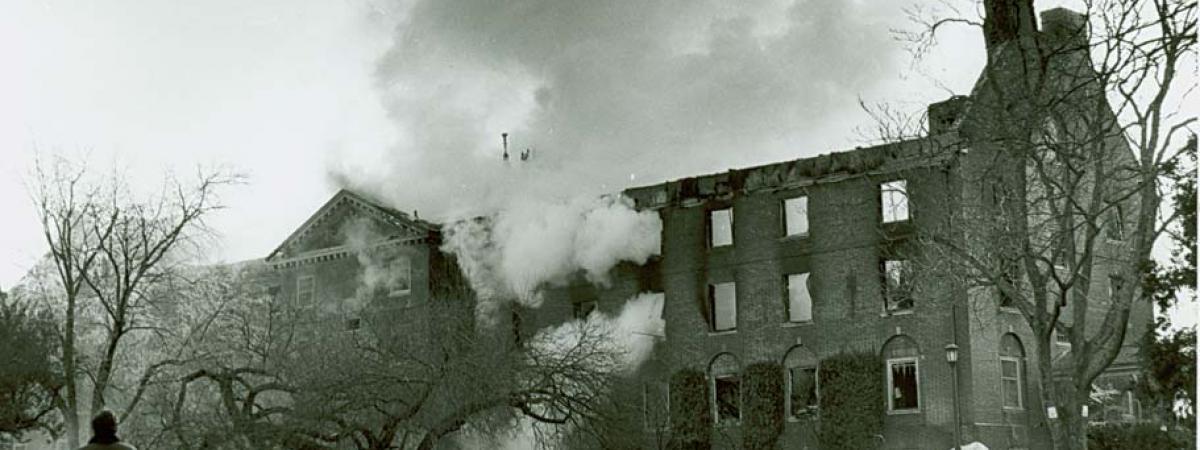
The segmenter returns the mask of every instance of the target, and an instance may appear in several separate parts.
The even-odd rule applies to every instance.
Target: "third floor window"
[[[709,211],[708,216],[709,246],[714,248],[733,244],[733,212],[732,208],[725,208]]]
[[[882,218],[883,223],[901,222],[909,219],[909,203],[907,191],[906,180],[895,180],[880,184],[880,194]]]
[[[792,198],[785,199],[783,203],[785,232],[787,236],[804,236],[808,235],[809,229],[807,206],[807,196],[801,196]]]

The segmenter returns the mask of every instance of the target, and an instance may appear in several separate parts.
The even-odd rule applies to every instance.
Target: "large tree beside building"
[[[150,448],[352,448],[368,450],[399,448],[433,449],[452,436],[483,443],[509,432],[518,423],[543,423],[542,433],[585,429],[602,410],[604,397],[619,373],[622,350],[613,344],[612,330],[602,323],[573,323],[525,339],[523,345],[515,345],[509,328],[476,327],[469,292],[459,292],[452,298],[441,296],[412,307],[369,309],[351,322],[325,308],[304,309],[274,293],[269,269],[236,269],[208,268],[204,289],[193,289],[186,315],[181,313],[178,328],[193,331],[182,364],[166,369],[170,382],[154,386],[147,395],[151,406],[145,409],[143,442]],[[433,328],[406,325],[406,318],[418,317],[438,325]]]
[[[206,234],[205,219],[220,206],[216,191],[238,179],[221,171],[201,172],[189,183],[168,177],[160,191],[147,193],[134,189],[121,173],[99,174],[89,171],[87,165],[58,158],[37,163],[29,190],[40,221],[52,269],[39,286],[59,323],[64,393],[60,408],[70,446],[78,446],[80,415],[92,415],[105,408],[118,389],[112,384],[119,379],[126,345],[137,335],[155,332],[154,309],[171,301],[170,292],[155,288],[199,248],[191,246]],[[98,325],[87,328],[97,334],[85,343],[79,335],[85,319]],[[122,420],[129,416],[137,401],[116,408]],[[151,364],[140,379],[148,381],[160,365]],[[90,391],[90,399],[80,398]]]
[[[989,60],[969,99],[963,100],[960,118],[928,117],[933,133],[953,126],[961,139],[948,146],[940,139],[931,153],[957,167],[962,189],[947,195],[960,206],[941,226],[919,232],[927,245],[926,263],[950,266],[973,295],[993,292],[995,301],[1019,313],[1035,337],[1031,361],[1042,382],[1041,396],[1055,449],[1074,449],[1086,446],[1086,419],[1083,413],[1094,380],[1114,362],[1128,342],[1145,330],[1129,330],[1131,314],[1148,300],[1139,287],[1151,260],[1151,248],[1181,212],[1162,208],[1164,187],[1173,182],[1168,169],[1179,166],[1182,144],[1196,121],[1176,111],[1190,87],[1178,72],[1186,61],[1194,61],[1196,3],[1170,0],[1085,0],[1080,14],[1061,9],[1044,12],[1039,31],[1032,0],[984,0],[982,20],[957,16],[915,16],[922,29],[909,35],[920,51],[928,48],[940,27],[964,23],[982,26]],[[1070,351],[1055,355],[1055,338],[1069,342]]]

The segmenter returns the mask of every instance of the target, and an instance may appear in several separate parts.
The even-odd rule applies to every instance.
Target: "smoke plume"
[[[390,40],[375,69],[377,94],[395,130],[395,143],[387,148],[346,148],[329,158],[332,182],[376,195],[403,210],[418,209],[426,217],[441,221],[489,210],[515,194],[537,197],[593,195],[678,177],[815,154],[855,145],[854,125],[870,121],[859,111],[858,102],[899,71],[898,47],[887,31],[903,4],[887,2],[791,0],[750,0],[734,3],[716,0],[615,1],[569,0],[522,0],[501,3],[477,0],[377,1],[377,19],[391,29]],[[509,133],[509,160],[507,168],[501,157],[501,133]],[[527,148],[535,150],[527,162],[518,158]]]
[[[369,219],[359,217],[348,222],[341,227],[340,232],[344,245],[353,252],[360,267],[355,295],[338,305],[344,312],[357,313],[379,292],[388,292],[408,288],[410,284],[407,260],[391,259],[397,256],[389,254],[386,249],[380,249],[375,247],[384,237]]]
[[[651,256],[659,253],[662,225],[658,215],[652,211],[635,211],[631,200],[622,195],[593,198],[576,198],[568,201],[554,202],[523,200],[491,216],[454,222],[446,226],[444,250],[454,254],[482,302],[514,300],[527,307],[538,307],[543,302],[538,289],[547,284],[562,284],[572,275],[581,271],[589,281],[603,286],[608,283],[608,271],[622,261],[643,264]]]

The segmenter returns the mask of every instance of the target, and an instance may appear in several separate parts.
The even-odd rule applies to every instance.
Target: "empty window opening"
[[[731,282],[709,285],[709,307],[710,315],[709,319],[710,327],[710,331],[717,332],[735,330],[737,326],[737,311],[736,290],[735,283]]]
[[[1001,279],[1014,289],[1020,289],[1020,282],[1019,267],[1017,263],[1013,262],[1007,262],[1002,265]],[[1006,293],[997,286],[999,298],[1000,306],[1004,308],[1015,308],[1016,306],[1014,298]]]
[[[737,374],[718,376],[714,379],[717,415],[718,423],[725,423],[740,420],[740,380]]]
[[[889,223],[909,220],[909,207],[908,196],[906,186],[906,180],[896,180],[880,184],[881,204],[882,219],[884,223]]]
[[[788,293],[787,313],[789,322],[808,322],[812,321],[812,299],[809,286],[809,273],[800,273],[798,274],[792,274],[787,276]]]
[[[411,290],[411,261],[405,256],[394,256],[387,261],[386,269],[389,277],[387,286],[389,296],[398,296],[408,294]]]
[[[818,408],[817,372],[815,367],[793,367],[788,369],[789,383],[790,417],[797,418],[814,413]]]
[[[817,358],[812,351],[799,345],[790,349],[784,357],[785,377],[786,386],[785,407],[786,414],[789,418],[796,419],[814,414],[818,409]]]
[[[883,283],[883,290],[885,305],[885,311],[890,313],[911,310],[915,304],[912,295],[912,269],[908,260],[886,259],[881,262],[881,268]]]
[[[717,424],[725,424],[734,423],[740,420],[741,395],[740,388],[740,364],[732,354],[724,353],[714,358],[709,368],[712,412]]]
[[[900,412],[919,410],[918,370],[918,362],[916,358],[888,359],[889,411]]]
[[[807,196],[798,196],[800,197],[791,198],[784,200],[784,215],[786,236],[808,236],[809,227],[807,209]]]
[[[709,221],[710,243],[710,247],[719,247],[733,244],[733,224],[732,208],[727,208],[723,209],[713,210],[709,212]]]

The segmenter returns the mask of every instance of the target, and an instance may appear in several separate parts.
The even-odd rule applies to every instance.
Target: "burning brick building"
[[[658,345],[621,396],[638,411],[632,419],[644,446],[660,445],[669,431],[670,377],[681,370],[696,369],[705,373],[715,448],[739,448],[743,410],[742,369],[755,362],[775,362],[785,371],[782,448],[817,448],[821,362],[849,350],[879,355],[885,406],[880,444],[889,449],[951,448],[958,405],[964,442],[980,441],[992,448],[1039,448],[1049,439],[1040,376],[1031,363],[1037,341],[1020,314],[994,289],[973,287],[955,276],[958,268],[939,262],[920,231],[958,226],[964,210],[996,189],[979,180],[1003,147],[987,139],[984,115],[972,112],[991,103],[983,77],[972,96],[955,98],[929,106],[930,135],[901,142],[626,189],[638,211],[652,211],[662,221],[661,249],[645,264],[621,263],[612,270],[607,284],[596,285],[575,274],[565,286],[541,286],[541,307],[511,309],[517,340],[547,326],[586,317],[594,310],[615,314],[628,299],[644,291],[663,294],[656,313],[666,325],[653,333]],[[367,298],[392,312],[392,327],[437,328],[414,307],[437,297],[437,291],[459,282],[454,258],[442,251],[442,227],[342,190],[266,259],[278,272],[282,296],[318,310],[331,299]],[[1138,370],[1135,340],[1129,339],[1104,379],[1116,387]],[[1080,19],[1065,9],[1043,12],[1043,35],[1058,36]],[[1132,310],[1128,336],[1139,336],[1151,320],[1150,302],[1141,302]],[[1121,217],[1107,224],[1105,252],[1121,246]],[[338,307],[323,308],[353,329],[366,319]],[[1091,282],[1097,292],[1110,288],[1110,278],[1101,264]],[[1124,392],[1118,417],[1137,414],[1131,395]],[[1127,147],[1104,148],[1118,158],[1129,158]],[[1057,358],[1069,352],[1071,344],[1055,340]],[[950,344],[958,348],[955,365],[946,360]]]

